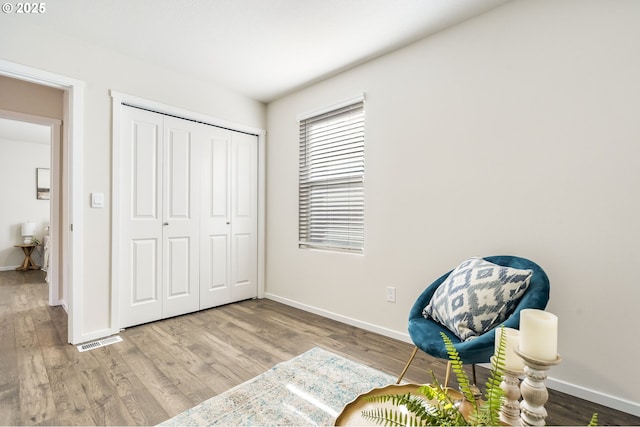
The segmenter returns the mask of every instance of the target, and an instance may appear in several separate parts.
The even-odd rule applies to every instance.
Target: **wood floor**
[[[81,353],[67,342],[67,316],[62,308],[47,306],[47,288],[40,271],[18,272],[0,272],[0,425],[155,425],[209,398],[264,372],[276,364],[318,346],[394,375],[400,372],[412,349],[411,345],[330,320],[268,300],[251,300],[127,329],[120,334],[123,342]],[[592,412],[598,412],[601,425],[640,425],[639,418],[552,391],[547,407],[549,425],[587,425]],[[429,382],[431,369],[441,380],[444,376],[444,362],[419,353],[406,377],[410,382]],[[486,371],[479,367],[479,383],[484,384]]]

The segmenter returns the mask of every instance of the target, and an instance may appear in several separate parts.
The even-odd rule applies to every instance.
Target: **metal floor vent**
[[[122,341],[121,336],[114,336],[92,342],[76,346],[80,352],[91,350],[102,347]]]

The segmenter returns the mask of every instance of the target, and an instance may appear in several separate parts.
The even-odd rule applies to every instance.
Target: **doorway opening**
[[[68,318],[68,342],[74,344],[89,340],[82,335],[82,289],[81,285],[82,269],[81,257],[82,249],[81,205],[82,137],[82,103],[84,82],[0,59],[0,76],[45,87],[63,90],[62,105],[62,122],[44,117],[44,124],[52,129],[52,148],[56,147],[58,151],[52,150],[52,160],[59,168],[50,168],[52,173],[57,169],[58,176],[51,176],[52,183],[56,180],[57,193],[52,189],[51,195],[57,194],[56,200],[51,199],[51,208],[57,216],[55,222],[52,214],[50,225],[51,242],[55,241],[56,255],[52,254],[51,270],[57,269],[58,286],[50,286],[50,302],[64,305]],[[6,108],[2,111],[10,118],[30,122],[42,122],[43,117],[29,114],[28,103],[35,103],[36,99],[21,99],[22,103],[20,108]],[[4,100],[12,101],[10,93]]]
[[[59,161],[60,143],[60,120],[3,110],[0,110],[0,149],[2,153],[2,167],[3,181],[14,183],[3,188],[5,200],[11,200],[3,210],[1,223],[4,233],[0,233],[0,256],[1,270],[18,268],[23,256],[27,260],[26,252],[16,250],[16,244],[36,244],[36,248],[25,248],[32,254],[33,262],[45,272],[45,280],[49,287],[48,298],[49,305],[62,305],[68,308],[64,299],[64,283],[59,280],[58,260],[60,257],[59,244],[60,217],[59,213],[60,199],[59,179],[60,175]]]

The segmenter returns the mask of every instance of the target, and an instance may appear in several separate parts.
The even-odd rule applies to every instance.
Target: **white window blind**
[[[361,252],[364,248],[364,102],[361,100],[333,110],[300,120],[299,208],[299,247]]]

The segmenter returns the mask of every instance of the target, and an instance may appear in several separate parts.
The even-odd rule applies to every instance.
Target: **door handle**
[[[164,222],[163,225],[163,226],[167,226],[170,224],[168,222]]]

